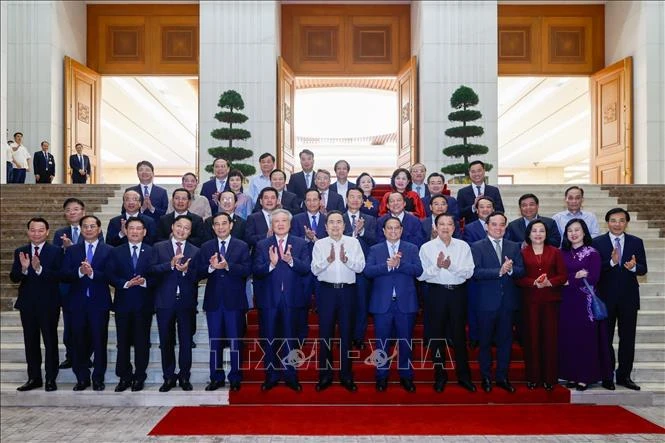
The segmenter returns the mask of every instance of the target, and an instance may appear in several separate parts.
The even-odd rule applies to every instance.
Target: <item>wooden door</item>
[[[99,179],[99,169],[101,153],[99,140],[101,95],[101,75],[69,57],[64,58],[64,104],[65,122],[64,145],[64,163],[63,171],[66,171],[65,183],[71,183],[71,172],[68,159],[75,151],[74,146],[78,143],[83,144],[83,153],[89,156],[91,167],[91,176],[88,183],[97,183]]]
[[[599,184],[633,184],[632,89],[632,57],[628,57],[593,74],[590,79],[592,135],[591,172],[593,182]]]
[[[290,176],[294,172],[295,164],[295,137],[293,120],[294,114],[293,110],[295,89],[295,77],[292,70],[282,57],[278,57],[277,101],[277,165]]]
[[[417,60],[414,55],[410,60],[400,71],[397,78],[398,110],[398,135],[397,139],[398,155],[397,168],[408,168],[414,163],[418,162],[418,145],[417,147],[418,135],[417,131],[418,127],[417,117],[418,115],[417,105]]]

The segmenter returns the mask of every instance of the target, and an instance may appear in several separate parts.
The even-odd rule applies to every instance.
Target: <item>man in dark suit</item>
[[[495,211],[494,206],[494,202],[491,198],[482,196],[476,200],[475,206],[477,217],[475,221],[466,223],[462,237],[464,241],[471,245],[477,241],[487,237],[487,217]]]
[[[109,282],[115,289],[113,306],[117,337],[117,349],[116,374],[120,380],[114,392],[123,392],[130,387],[133,392],[142,390],[147,376],[146,372],[149,360],[150,332],[154,307],[153,288],[154,281],[148,277],[148,271],[152,258],[152,247],[143,243],[146,231],[143,221],[136,217],[127,219],[126,228],[128,242],[112,250],[107,271]],[[134,347],[134,369],[130,360],[130,349]]]
[[[60,249],[48,243],[49,225],[44,218],[32,218],[27,224],[27,235],[30,243],[15,250],[10,276],[12,282],[19,283],[18,296],[14,308],[19,310],[24,339],[28,378],[27,382],[16,389],[20,391],[28,391],[42,386],[40,334],[43,338],[45,351],[45,390],[50,392],[57,389],[56,380],[58,373],[58,342],[57,329],[59,318],[59,298],[58,283],[63,254]]]
[[[338,160],[334,165],[334,170],[336,177],[336,182],[330,185],[329,189],[337,194],[343,198],[344,205],[346,206],[347,201],[346,200],[347,191],[356,187],[356,184],[348,179],[348,175],[350,170],[350,164],[345,160]]]
[[[36,183],[47,184],[53,181],[55,174],[55,163],[53,155],[48,152],[49,144],[47,141],[41,141],[41,147],[42,151],[34,154],[33,160],[33,164]]]
[[[448,208],[447,213],[454,216],[456,223],[459,223],[460,214],[459,213],[459,207],[457,199],[444,193],[445,182],[445,178],[442,173],[435,172],[428,175],[427,186],[428,191],[426,196],[422,199],[425,210],[427,216],[431,215],[431,210],[430,205],[432,196],[437,195],[444,195]],[[449,195],[449,191],[446,191]]]
[[[399,351],[399,359],[398,370],[402,387],[408,392],[415,392],[416,388],[413,382],[413,370],[411,360],[411,342],[418,305],[415,280],[423,271],[418,254],[418,247],[408,242],[400,240],[403,228],[399,219],[391,217],[384,224],[384,234],[386,241],[377,244],[370,249],[363,275],[373,280],[369,309],[374,316],[375,334],[377,340],[377,349],[389,356],[390,351],[389,340],[396,340]],[[376,390],[381,392],[386,390],[391,360],[376,367]]]
[[[91,173],[91,166],[89,158],[87,155],[82,154],[83,146],[81,143],[76,143],[75,148],[77,154],[72,154],[69,159],[69,165],[71,172],[72,183],[76,184],[79,183],[86,183]]]
[[[363,192],[358,188],[350,188],[347,192],[347,211],[344,215],[344,222],[345,226],[344,235],[357,238],[360,243],[362,250],[366,260],[369,253],[369,249],[376,243],[376,217],[359,212],[363,202]],[[364,340],[367,327],[367,316],[369,299],[371,286],[371,282],[365,276],[363,272],[356,275],[356,309],[352,334],[352,346],[360,350],[365,348]]]
[[[154,243],[157,236],[157,228],[156,224],[152,218],[140,212],[142,197],[136,190],[128,189],[123,193],[123,209],[121,215],[115,217],[110,220],[107,228],[106,243],[114,247],[127,243],[126,220],[131,217],[136,217],[141,219],[144,223],[147,233],[143,242],[150,245]]]
[[[203,308],[206,313],[210,346],[210,381],[205,389],[209,391],[213,391],[225,385],[225,373],[223,369],[223,353],[222,340],[228,340],[231,353],[231,368],[228,376],[232,391],[239,391],[242,378],[240,369],[242,362],[241,355],[243,351],[241,343],[244,324],[244,316],[248,308],[248,302],[245,294],[247,277],[251,274],[251,260],[248,246],[244,241],[231,237],[232,222],[229,214],[223,212],[213,216],[213,228],[217,237],[202,244],[197,264],[197,273],[200,278],[207,278]]]
[[[94,355],[92,378],[93,390],[100,391],[105,389],[104,378],[107,365],[107,347],[109,314],[111,307],[111,297],[106,272],[111,255],[112,247],[100,241],[98,237],[101,230],[101,221],[95,216],[87,215],[80,220],[81,231],[85,241],[68,248],[65,253],[62,275],[65,281],[71,283],[69,296],[72,315],[72,334],[74,338],[74,355],[73,370],[78,380],[73,390],[81,391],[90,386],[89,351],[91,342]]]
[[[151,217],[156,224],[159,220],[159,218],[165,214],[169,204],[166,190],[158,186],[153,183],[154,175],[154,168],[151,162],[143,160],[137,163],[136,169],[140,184],[133,187],[127,188],[127,190],[135,190],[142,198],[140,210],[141,214]]]
[[[195,316],[198,293],[195,265],[199,249],[187,241],[192,229],[192,221],[190,215],[182,215],[175,218],[172,225],[172,234],[171,239],[156,243],[153,247],[152,261],[149,273],[154,279],[155,308],[159,333],[161,358],[164,382],[159,389],[160,392],[168,392],[178,383],[185,392],[193,389],[190,379],[192,362],[192,333]],[[178,354],[179,373],[174,372],[176,368],[175,351],[176,325],[177,325],[179,349]]]
[[[260,389],[267,391],[275,387],[282,377],[288,387],[295,391],[301,391],[302,388],[298,380],[292,358],[298,347],[295,339],[298,327],[296,313],[307,306],[307,297],[303,289],[302,278],[309,273],[311,257],[305,241],[289,233],[292,216],[287,210],[277,209],[272,214],[270,231],[274,234],[258,242],[254,256],[253,264],[256,304],[259,310],[260,333],[264,352],[264,365],[266,372],[266,378]]]
[[[642,239],[625,232],[630,220],[629,212],[622,208],[614,208],[606,213],[605,220],[608,224],[609,233],[594,238],[592,245],[601,254],[601,274],[598,286],[600,296],[606,304],[608,311],[608,343],[612,350],[611,354],[613,369],[617,363],[613,347],[614,330],[617,323],[619,336],[618,365],[616,372],[616,384],[620,385],[632,390],[641,390],[639,386],[630,377],[633,367],[637,316],[640,305],[638,276],[645,275],[648,271],[645,251]]]
[[[228,160],[221,158],[216,158],[213,163],[213,167],[214,177],[202,184],[201,195],[202,196],[206,197],[209,201],[213,216],[218,212],[219,204],[219,194],[224,191],[229,190],[228,174],[230,170]]]
[[[300,200],[304,200],[306,190],[311,189],[315,187],[314,158],[314,153],[307,149],[303,149],[299,154],[302,171],[292,174],[287,187],[288,191],[297,195]]]
[[[248,217],[245,232],[245,240],[251,248],[255,247],[258,242],[268,237],[272,236],[271,224],[270,220],[272,211],[277,207],[277,189],[270,187],[265,187],[259,194],[259,201],[262,209],[258,212],[253,213]]]
[[[302,200],[295,194],[285,189],[286,183],[286,175],[281,169],[275,169],[270,174],[270,185],[278,191],[278,204],[282,209],[286,209],[294,215],[302,211],[301,207],[302,205]],[[257,212],[261,210],[261,205],[258,197],[253,212]]]
[[[532,221],[538,219],[543,221],[547,228],[548,236],[546,243],[557,248],[561,245],[561,239],[558,227],[555,221],[548,217],[543,217],[538,214],[539,204],[539,198],[533,194],[524,194],[519,199],[518,203],[522,217],[512,221],[508,225],[506,232],[506,238],[512,241],[522,244],[525,238],[525,233],[527,225]]]
[[[465,223],[470,223],[478,218],[475,208],[478,199],[482,196],[490,197],[494,203],[494,207],[496,211],[503,212],[504,208],[499,189],[493,186],[485,184],[485,167],[482,161],[477,160],[469,163],[469,175],[472,183],[468,186],[462,188],[458,191],[457,200],[460,207],[460,217],[465,219]]]
[[[162,241],[168,239],[171,234],[173,222],[178,216],[185,215],[189,215],[192,220],[192,232],[188,239],[193,244],[198,247],[203,243],[204,233],[204,224],[203,220],[200,216],[189,211],[192,195],[184,188],[179,188],[173,191],[172,198],[174,212],[169,213],[162,216],[159,221],[158,234],[158,240]]]
[[[234,192],[230,191],[225,191],[220,194],[220,212],[224,212],[230,215],[233,223],[231,233],[231,235],[235,238],[245,241],[246,220],[235,214],[235,210],[237,203],[237,196]],[[202,243],[203,243],[216,237],[213,227],[213,217],[210,217],[205,220],[203,228]]]
[[[452,216],[455,220],[455,230],[453,236],[455,238],[460,238],[461,236],[458,222],[455,217],[450,211],[447,205],[448,200],[447,196],[440,194],[435,194],[427,197],[429,204],[427,205],[428,215],[421,221],[423,228],[423,234],[426,241],[436,238],[438,235],[435,221],[437,216],[444,213]]]
[[[406,203],[403,194],[398,192],[393,192],[389,195],[388,202],[388,206],[389,212],[377,220],[377,242],[381,242],[385,241],[385,236],[383,228],[386,221],[391,217],[395,217],[401,220],[403,229],[402,240],[415,244],[419,248],[425,241],[420,220],[416,217],[404,211]]]
[[[63,202],[64,216],[69,225],[56,230],[53,239],[53,245],[62,249],[63,256],[67,248],[75,244],[79,244],[84,242],[84,238],[81,234],[80,223],[81,218],[85,216],[85,205],[83,201],[77,198],[70,197]],[[70,288],[69,284],[60,283],[60,304],[62,308],[63,318],[63,342],[65,346],[65,360],[60,363],[59,369],[67,369],[72,367],[73,345],[73,339],[71,335],[71,314],[69,306],[69,292]],[[100,230],[99,236],[99,240],[103,242],[105,238]]]
[[[513,281],[523,275],[524,269],[520,245],[504,238],[507,220],[502,212],[494,212],[487,217],[488,237],[471,244],[471,250],[475,267],[473,275],[475,296],[473,301],[478,318],[480,347],[479,360],[482,380],[481,387],[486,393],[492,390],[491,376],[491,350],[492,342],[496,342],[496,369],[495,380],[497,386],[511,393],[516,391],[508,379],[512,338],[513,315],[520,302],[520,291]]]
[[[327,170],[320,169],[316,171],[315,180],[315,188],[319,191],[321,198],[321,210],[324,214],[329,211],[336,210],[342,212],[345,210],[345,206],[343,198],[338,194],[330,189],[331,176]]]

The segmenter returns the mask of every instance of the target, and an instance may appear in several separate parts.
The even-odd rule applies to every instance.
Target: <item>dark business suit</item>
[[[34,247],[31,243],[15,249],[13,263],[10,273],[11,282],[19,283],[18,296],[14,308],[19,310],[23,332],[27,367],[28,379],[38,381],[42,380],[41,366],[42,358],[40,343],[40,333],[43,339],[45,350],[45,376],[47,381],[55,381],[58,374],[58,366],[59,362],[57,329],[59,318],[59,296],[58,283],[62,260],[62,253],[60,249],[48,243],[44,243],[38,252],[42,269],[38,276],[30,263],[26,275],[23,274],[19,257],[19,253],[27,253],[31,259],[34,253]]]
[[[121,219],[127,220],[127,216],[124,212],[120,215],[115,217],[110,220],[107,228],[106,241],[107,244],[114,247],[127,243],[127,237],[125,236],[120,239],[119,234],[121,231]],[[156,241],[157,235],[157,227],[155,221],[150,217],[144,214],[139,214],[138,216],[144,223],[146,230],[146,235],[143,241],[150,246]]]
[[[192,218],[191,233],[187,240],[198,247],[203,243],[204,233],[203,234],[204,226],[204,220],[198,215],[188,211],[187,215]],[[161,241],[169,239],[172,231],[172,226],[176,216],[175,211],[162,216],[159,220],[158,227],[158,232],[156,241]]]
[[[612,346],[615,327],[618,321],[619,346],[618,353],[618,366],[616,370],[616,381],[621,383],[630,378],[633,367],[634,357],[637,314],[640,308],[638,276],[645,275],[648,270],[643,240],[638,237],[624,233],[624,243],[622,251],[621,263],[611,266],[610,261],[614,247],[609,232],[593,239],[593,246],[601,255],[601,275],[598,285],[599,295],[606,304],[608,311],[608,341],[611,348],[612,368],[616,367],[616,357]],[[629,271],[622,265],[634,255],[636,259],[636,267],[635,272]]]
[[[367,327],[367,316],[371,285],[371,281],[364,276],[363,272],[356,275],[356,303],[354,320],[354,324],[352,332],[352,340],[364,340]],[[360,234],[357,238],[360,243],[366,262],[369,253],[369,249],[376,243],[376,218],[372,216],[360,212],[355,220],[358,222],[359,218],[364,220],[364,227]],[[354,228],[350,215],[347,211],[344,215],[345,229],[342,235],[352,236]]]
[[[469,304],[475,308],[478,318],[480,349],[479,360],[482,379],[490,379],[491,363],[491,350],[492,340],[497,344],[495,380],[500,381],[507,380],[512,342],[512,326],[514,311],[519,308],[520,298],[520,292],[514,281],[524,274],[524,269],[520,245],[505,239],[502,240],[502,257],[509,257],[513,262],[512,273],[499,276],[500,269],[505,259],[499,261],[492,241],[488,237],[471,245],[471,249],[475,267],[473,276],[474,288],[469,294]]]
[[[345,209],[344,199],[338,194],[329,188],[327,195],[326,206],[326,211],[329,212],[333,210],[336,210],[344,213]],[[323,200],[323,194],[322,197]]]
[[[246,280],[252,270],[248,244],[231,236],[226,239],[224,259],[229,263],[229,270],[221,269],[215,269],[209,273],[209,260],[215,254],[220,254],[220,247],[221,241],[218,237],[201,245],[197,268],[199,278],[207,278],[203,307],[207,319],[210,348],[210,381],[215,382],[225,381],[225,373],[223,369],[223,351],[222,340],[228,340],[231,353],[231,368],[229,374],[229,382],[234,383],[240,382],[242,378],[240,370],[242,349],[241,340],[245,322],[244,317],[248,307],[246,292]]]
[[[308,296],[303,289],[302,279],[310,272],[311,255],[305,241],[293,235],[288,235],[284,249],[290,246],[293,259],[293,268],[280,259],[274,269],[270,269],[269,247],[275,247],[279,253],[278,240],[274,235],[260,241],[257,245],[253,263],[256,305],[259,310],[260,332],[264,354],[264,366],[266,370],[266,381],[271,382],[279,381],[281,374],[285,381],[296,381],[296,373],[294,365],[283,365],[282,360],[288,352],[297,348],[296,341],[289,338],[296,337],[298,326],[297,319],[298,309],[307,308]],[[276,338],[287,338],[286,343]]]
[[[302,212],[302,200],[295,194],[284,189],[281,193],[281,196],[278,196],[278,200],[282,208],[288,210],[293,215]],[[253,209],[253,212],[257,212],[261,211],[261,205],[258,199]]]
[[[132,262],[133,246],[128,243],[114,248],[111,252],[107,270],[109,282],[115,289],[113,307],[116,326],[117,344],[116,374],[120,380],[144,382],[147,376],[146,372],[149,360],[150,332],[154,308],[153,287],[154,281],[147,275],[152,259],[152,247],[144,243],[137,249],[138,257],[136,268]],[[125,283],[137,275],[146,278],[146,287],[140,286],[124,288]],[[133,370],[130,359],[130,347],[134,347],[134,359],[135,367]]]
[[[487,237],[486,224],[477,219],[475,221],[465,224],[464,230],[462,238],[465,242],[471,246],[474,243]]]
[[[208,199],[213,215],[217,213],[219,206],[218,202],[213,199],[213,194],[218,192],[217,187],[216,179],[215,177],[202,184],[200,196],[204,196]],[[230,190],[229,185],[228,177],[224,178],[225,183],[222,191],[226,191]]]
[[[88,366],[89,351],[91,342],[94,355],[92,381],[99,383],[103,382],[107,364],[107,351],[109,312],[111,308],[111,297],[106,272],[113,247],[99,241],[95,250],[91,265],[93,269],[92,280],[88,275],[79,276],[79,267],[86,258],[87,243],[73,245],[66,250],[62,272],[63,279],[67,282],[71,283],[69,295],[70,299],[69,303],[72,314],[72,332],[74,339],[74,353],[73,370],[79,382],[84,383],[90,381],[90,370]]]
[[[86,155],[82,154],[82,163],[79,158],[78,154],[74,154],[69,157],[69,166],[71,170],[71,177],[73,183],[86,183],[88,178],[91,173],[91,167],[89,157]],[[86,172],[86,175],[81,175],[79,171],[81,168]]]
[[[457,199],[453,197],[448,195],[443,195],[446,201],[448,206],[446,213],[452,215],[455,219],[456,223],[459,222],[460,216],[460,212],[459,205]],[[432,196],[428,192],[427,196],[422,200],[425,210],[426,216],[431,216],[432,213],[430,208],[431,198]]]
[[[33,170],[35,175],[39,175],[39,179],[36,183],[51,183],[51,176],[55,176],[55,163],[54,158],[52,154],[47,152],[45,156],[43,151],[38,151],[33,156]]]
[[[335,183],[333,183],[329,186],[329,190],[332,191],[341,196],[342,195],[338,192],[337,183],[336,181]],[[350,189],[354,189],[357,187],[355,183],[349,180],[347,180],[347,184],[348,184],[347,190]],[[346,196],[347,195],[344,195],[344,199]]]
[[[416,246],[405,241],[400,241],[398,251],[402,254],[399,267],[390,270],[385,262],[392,256],[387,244],[384,240],[370,248],[364,272],[365,276],[373,280],[373,284],[369,306],[369,311],[374,315],[375,337],[378,341],[377,348],[389,355],[388,339],[398,339],[399,359],[398,371],[401,378],[413,379],[413,370],[410,363],[411,357],[411,349],[410,345],[418,307],[415,280],[423,271]],[[377,380],[383,380],[387,378],[389,373],[389,362],[381,366],[377,366],[376,376]]]
[[[478,219],[477,214],[472,209],[476,197],[474,184],[461,188],[458,192],[457,199],[460,209],[460,217],[465,219],[465,223],[469,223]],[[497,187],[486,184],[483,195],[492,199],[494,203],[494,210],[497,211],[504,212],[504,207],[499,190]]]
[[[432,239],[432,231],[435,221],[430,214],[425,218],[421,221],[423,232],[423,238],[425,239],[425,243]],[[455,230],[452,236],[454,238],[460,239],[461,235],[460,232],[459,223],[455,219]]]
[[[74,347],[72,335],[72,320],[69,305],[69,295],[70,285],[66,283],[60,283],[60,306],[62,307],[63,321],[63,342],[65,346],[65,359],[71,359],[74,353],[73,349]],[[64,235],[71,240],[73,237],[73,231],[71,225],[57,230],[54,235],[53,240],[53,245],[59,248],[63,248],[63,243],[62,236]],[[84,240],[79,226],[79,235],[77,244],[82,244]],[[104,234],[100,231],[98,238],[101,242],[104,242]],[[64,249],[62,249],[63,253],[64,256]]]
[[[512,221],[507,225],[506,233],[504,237],[510,240],[521,244],[525,239],[526,230],[527,224],[522,216]],[[546,243],[559,249],[561,242],[561,236],[557,224],[552,218],[537,216],[537,219],[543,221],[547,228],[548,234],[546,241]]]
[[[154,207],[154,212],[147,210],[141,214],[148,216],[156,223],[159,221],[160,217],[167,213],[166,212],[168,207],[168,196],[166,190],[158,186],[153,183],[149,196],[153,207]],[[140,184],[126,189],[127,190],[133,190],[139,193],[139,195],[144,196],[144,186]]]
[[[476,287],[473,279],[469,281],[468,288],[469,297],[468,310],[467,308],[469,339],[473,342],[477,342],[479,338],[478,316],[475,303],[471,303],[471,299],[476,292]],[[465,225],[462,239],[470,246],[477,241],[487,238],[487,232],[485,228],[486,225],[477,219],[476,220]]]
[[[246,220],[239,216],[232,213],[233,227],[230,233],[232,237],[245,241],[246,224]],[[214,216],[206,219],[203,226],[201,240],[202,238],[202,244],[216,237],[213,228],[213,222]]]
[[[267,223],[263,211],[260,211],[249,215],[246,222],[245,233],[245,240],[251,248],[254,248],[258,242],[266,238],[268,233],[271,228]]]
[[[155,282],[154,290],[156,315],[159,333],[162,370],[165,381],[177,379],[189,381],[192,363],[192,350],[191,346],[193,331],[192,321],[195,321],[195,314],[198,294],[196,265],[197,255],[200,250],[189,242],[185,242],[182,263],[190,259],[189,269],[186,273],[171,268],[171,260],[176,255],[171,240],[156,243],[153,247],[152,261],[148,272],[153,278]],[[178,360],[179,373],[176,377],[176,370],[175,352],[176,322],[179,347]]]
[[[421,221],[417,217],[406,212],[404,212],[404,216],[402,220],[402,225],[403,227],[401,239],[415,245],[419,248],[427,241],[423,234]],[[386,221],[391,217],[390,212],[377,220],[377,242],[385,241],[385,236],[383,230]]]
[[[306,183],[305,176],[303,171],[298,172],[291,175],[289,182],[287,186],[287,190],[297,195],[299,199],[304,200],[305,198],[305,194],[308,189],[315,189],[315,182],[314,178],[316,174],[314,170],[310,172],[310,177],[311,179],[309,188]]]

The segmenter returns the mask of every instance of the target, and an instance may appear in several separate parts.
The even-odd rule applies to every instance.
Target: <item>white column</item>
[[[8,11],[7,2],[0,2],[0,183],[6,183],[7,179],[6,174],[6,164],[7,158],[6,154],[7,146],[6,142],[9,140],[7,126],[7,63],[8,59],[7,40],[7,9]]]
[[[446,129],[455,125],[446,118],[451,111],[450,96],[461,84],[470,87],[479,95],[479,104],[476,108],[484,116],[475,123],[484,128],[484,135],[471,141],[489,147],[489,154],[477,158],[495,165],[489,175],[491,183],[496,183],[498,165],[497,134],[497,1],[414,1],[411,6],[412,44],[412,53],[419,57],[419,84],[420,158],[429,171],[439,171],[442,166],[463,161],[462,157],[458,159],[443,156],[442,149],[458,142],[443,133]]]
[[[242,127],[251,132],[251,138],[240,146],[254,150],[254,157],[244,161],[256,165],[262,152],[276,153],[276,61],[279,54],[280,1],[200,1],[200,63],[199,74],[200,94],[199,117],[200,181],[207,180],[210,174],[204,172],[205,166],[211,164],[212,157],[208,153],[209,148],[221,146],[221,142],[212,138],[209,132],[224,125],[213,117],[220,109],[217,105],[220,96],[224,91],[233,89],[242,95],[245,106],[243,113],[250,118]]]
[[[7,33],[7,56],[5,65],[7,70],[7,98],[6,127],[10,137],[18,130],[24,134],[24,145],[32,152],[40,151],[40,141],[45,140],[50,142],[50,150],[56,160],[56,175],[55,182],[63,182],[63,111],[63,61],[65,54],[85,63],[86,15],[86,7],[83,1],[64,2],[54,1],[26,2],[12,1],[7,3],[7,26],[3,26]],[[27,181],[34,181],[34,175],[29,173]]]
[[[644,184],[665,184],[665,38],[662,31],[665,26],[665,6],[664,2],[635,1],[633,2],[607,2],[605,6],[605,64],[610,65],[628,56],[633,56],[633,112],[634,182]]]

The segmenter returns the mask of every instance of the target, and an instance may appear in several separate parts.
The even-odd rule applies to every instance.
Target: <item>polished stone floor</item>
[[[363,436],[325,437],[248,436],[174,437],[148,437],[148,433],[153,427],[170,409],[166,407],[118,407],[110,408],[90,407],[86,408],[64,407],[1,407],[0,412],[0,439],[3,443],[14,442],[163,442],[230,442],[255,441],[267,443],[300,441],[309,442],[365,442],[369,443],[380,442],[411,442],[415,443],[426,442],[556,442],[663,442],[663,435],[643,434],[593,435],[497,436],[485,435],[479,436]],[[665,427],[665,412],[662,407],[626,407],[631,411],[653,422]],[[248,418],[253,414],[248,407]]]

